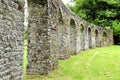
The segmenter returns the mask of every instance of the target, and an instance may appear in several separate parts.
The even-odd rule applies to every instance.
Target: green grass
[[[73,56],[69,59],[65,60],[63,60],[59,61],[59,65],[57,70],[54,71],[54,72],[47,76],[33,75],[29,75],[29,76],[24,74],[24,80],[120,80],[120,46],[109,46],[107,47],[98,48],[90,50],[82,51],[81,52],[79,55]],[[27,61],[25,57],[24,64],[25,62],[24,67],[25,69],[26,61]]]
[[[27,62],[27,47],[28,43],[27,40],[24,40],[24,56],[23,54],[24,58],[23,63],[24,63],[23,68],[24,66],[24,73],[25,73]]]

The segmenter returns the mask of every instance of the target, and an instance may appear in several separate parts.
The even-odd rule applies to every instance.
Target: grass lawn
[[[73,56],[69,59],[65,60],[60,60],[59,63],[58,69],[54,71],[54,72],[47,76],[33,75],[28,75],[30,76],[25,75],[25,73],[24,74],[24,80],[120,80],[120,46],[108,46],[110,47],[105,47],[93,49],[91,50],[81,51],[81,53],[79,55]],[[27,62],[27,60],[25,57],[24,62],[24,70],[25,68],[25,66]],[[26,56],[26,50],[23,52],[25,52],[24,56]],[[25,72],[25,70],[23,71]]]

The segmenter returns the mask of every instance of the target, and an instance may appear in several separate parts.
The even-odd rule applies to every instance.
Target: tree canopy
[[[89,22],[97,25],[102,27],[109,28],[113,29],[114,33],[115,44],[120,44],[120,7],[119,3],[120,5],[120,0],[73,0],[71,1],[75,1],[75,5],[74,6],[70,6],[70,9],[82,18]]]

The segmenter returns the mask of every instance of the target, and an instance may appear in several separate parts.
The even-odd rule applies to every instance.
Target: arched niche
[[[104,31],[102,37],[103,46],[106,46],[107,44],[107,32]]]
[[[88,46],[91,50],[92,46],[92,39],[91,28],[89,26],[88,31],[88,45],[90,46]]]
[[[99,45],[98,46],[99,42],[98,31],[99,30],[95,29],[95,44],[97,48]]]
[[[47,0],[28,0],[28,3],[32,2],[33,3],[45,6],[47,4]]]
[[[80,29],[80,34],[81,46],[81,50],[84,50],[85,42],[85,41],[84,38],[85,40],[84,35],[84,29],[85,31],[83,24],[81,24]]]
[[[70,53],[75,54],[76,44],[76,27],[74,19],[70,19],[70,40],[71,48],[72,52]]]
[[[84,32],[84,28],[83,24],[81,24],[81,27],[80,31],[83,32]]]
[[[71,28],[75,28],[76,27],[74,19],[70,19],[70,26]]]
[[[61,9],[59,9],[58,14],[58,19],[60,24],[63,24],[63,19]]]

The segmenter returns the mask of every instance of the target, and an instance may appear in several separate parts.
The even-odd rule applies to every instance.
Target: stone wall
[[[28,62],[26,72],[28,74],[41,74],[43,75],[51,73],[53,70],[57,68],[58,64],[58,59],[65,59],[70,58],[71,55],[74,55],[79,54],[81,50],[91,49],[97,47],[107,46],[113,44],[113,32],[112,30],[108,30],[98,26],[91,24],[86,21],[82,19],[72,12],[63,4],[61,0],[28,0],[29,11],[29,15],[28,22],[29,20],[28,31],[28,54],[27,59],[28,57]],[[0,44],[1,42],[0,49],[0,80],[22,80],[23,68],[23,36],[24,28],[23,24],[24,20],[24,14],[23,16],[24,8],[23,10],[24,4],[24,0],[0,0],[0,30]]]
[[[23,35],[24,25],[23,27],[24,17],[23,13],[24,11],[24,0],[0,0],[0,80],[22,80],[23,70]]]
[[[38,0],[36,1],[32,0],[28,0],[28,4],[29,8],[28,10],[29,12],[29,16],[28,20],[29,18],[28,33],[28,58],[27,56],[28,60],[27,69],[27,74],[48,74],[53,70],[56,68],[57,64],[58,64],[57,59],[55,55],[56,50],[58,51],[55,42],[56,44],[56,40],[52,41],[51,42],[52,37],[50,36],[57,36],[53,33],[55,32],[51,33],[51,29],[49,28],[52,28],[50,23],[48,13],[48,9],[47,0]],[[53,43],[53,44],[50,43],[54,42]],[[52,55],[51,53],[52,51]]]
[[[32,0],[28,0],[29,5],[29,28],[28,26],[29,32],[29,38],[28,42],[29,46],[28,47],[28,57],[27,74],[48,74],[57,67],[58,64],[57,59],[65,59],[70,58],[71,55],[79,54],[81,50],[92,49],[92,48],[105,46],[113,44],[113,39],[112,34],[113,36],[112,30],[107,30],[101,27],[91,24],[86,21],[82,19],[72,12],[63,4],[61,0],[40,0],[36,1]],[[112,35],[107,35],[110,34]]]

